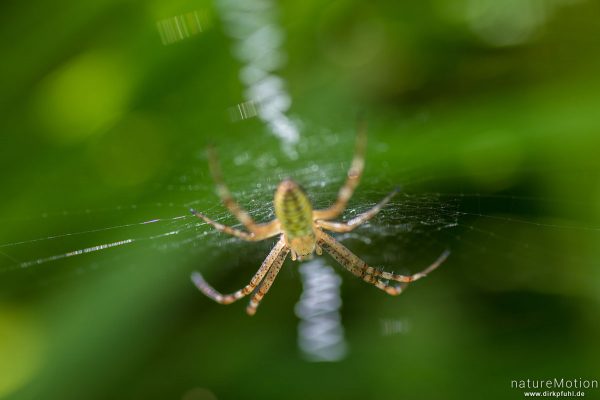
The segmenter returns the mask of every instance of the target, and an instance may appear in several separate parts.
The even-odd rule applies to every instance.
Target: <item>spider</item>
[[[199,272],[193,272],[191,276],[192,281],[202,293],[220,304],[230,304],[253,292],[253,295],[246,309],[248,315],[254,315],[261,301],[272,285],[289,253],[292,260],[300,261],[312,258],[313,252],[320,256],[324,249],[340,264],[354,275],[393,296],[401,294],[408,283],[412,282],[424,277],[439,266],[449,256],[449,250],[445,251],[429,266],[420,272],[410,275],[401,275],[384,271],[370,266],[324,231],[341,232],[350,232],[376,215],[399,190],[394,190],[372,208],[346,222],[334,222],[330,220],[339,216],[345,209],[362,175],[364,164],[364,154],[366,146],[366,130],[361,126],[357,137],[355,154],[347,174],[346,182],[339,191],[336,202],[327,209],[314,210],[307,195],[299,185],[291,179],[285,179],[277,186],[274,196],[274,206],[276,219],[266,223],[257,224],[252,218],[233,198],[223,179],[215,151],[209,148],[209,166],[219,197],[232,214],[243,224],[247,231],[243,231],[217,222],[194,209],[189,210],[193,214],[220,231],[247,241],[259,241],[278,235],[279,239],[248,284],[240,290],[230,294],[222,294],[207,283]],[[393,286],[389,281],[400,282]]]

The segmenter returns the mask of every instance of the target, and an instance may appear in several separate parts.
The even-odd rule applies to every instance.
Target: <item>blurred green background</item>
[[[562,378],[599,378],[600,290],[600,23],[600,3],[590,0],[486,0],[237,2],[233,1],[8,1],[0,5],[0,103],[3,128],[0,163],[0,399],[203,399],[522,398],[522,391],[510,388],[511,379]],[[225,176],[235,195],[258,221],[272,218],[271,198],[274,187],[285,176],[295,176],[321,208],[332,202],[352,157],[355,120],[363,112],[369,125],[369,144],[365,174],[345,218],[367,209],[397,185],[404,190],[384,212],[342,242],[367,261],[390,270],[416,272],[448,247],[453,253],[441,269],[394,299],[360,281],[324,257],[342,276],[342,318],[349,354],[337,363],[310,363],[303,358],[296,345],[298,320],[293,309],[303,291],[296,263],[288,262],[254,318],[244,315],[244,304],[221,306],[201,295],[188,280],[191,270],[200,270],[218,290],[233,291],[246,284],[274,242],[243,243],[210,230],[186,212],[191,205],[226,223],[235,224],[214,193],[203,151],[209,142],[218,148]],[[275,70],[292,102],[287,114],[300,131],[296,157],[290,157],[265,122],[257,118],[233,121],[230,111],[246,100],[239,72],[245,64],[234,54],[245,37],[235,28],[274,26],[284,34],[277,50],[287,61]],[[411,327],[396,333],[382,328],[395,321]],[[597,390],[588,392],[586,398],[600,398]]]

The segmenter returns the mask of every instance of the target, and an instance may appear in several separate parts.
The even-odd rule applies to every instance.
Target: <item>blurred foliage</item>
[[[2,117],[0,235],[0,397],[10,399],[177,399],[458,398],[519,399],[510,379],[598,377],[599,366],[600,214],[600,80],[599,3],[591,0],[529,0],[498,2],[479,0],[399,2],[342,0],[279,2],[272,14],[285,34],[286,66],[279,71],[294,101],[289,113],[302,129],[298,159],[288,159],[265,125],[256,118],[232,123],[227,110],[244,100],[238,73],[242,65],[231,55],[235,42],[223,28],[222,9],[232,2],[176,1],[3,1],[0,28],[0,112]],[[362,210],[399,184],[409,194],[436,194],[437,202],[415,201],[415,210],[423,220],[449,202],[457,203],[455,227],[377,236],[370,245],[350,238],[346,244],[367,261],[391,266],[406,262],[410,270],[431,261],[447,245],[454,252],[444,267],[399,298],[389,298],[343,271],[343,318],[350,352],[341,363],[305,363],[297,352],[295,304],[302,290],[294,264],[289,262],[254,318],[245,316],[242,305],[218,306],[199,294],[189,281],[190,270],[201,269],[218,289],[233,290],[244,285],[267,253],[271,243],[245,244],[216,234],[187,241],[151,240],[22,268],[21,263],[128,238],[166,233],[167,227],[136,223],[186,215],[186,204],[223,216],[209,178],[202,149],[210,142],[218,147],[229,183],[256,215],[269,218],[271,189],[286,174],[298,176],[321,207],[333,200],[352,153],[354,121],[360,110],[368,116],[370,139],[366,173],[351,207]],[[183,40],[163,46],[156,22],[195,11],[201,12],[205,29]],[[401,199],[372,225],[392,226],[411,218]],[[381,319],[408,319],[413,329],[405,334],[382,336]],[[192,225],[195,233],[207,231],[206,226]],[[365,227],[358,234],[368,236],[375,232]]]

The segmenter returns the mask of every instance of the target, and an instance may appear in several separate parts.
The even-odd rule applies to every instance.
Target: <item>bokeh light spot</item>
[[[131,90],[131,81],[127,69],[118,57],[104,52],[91,51],[71,60],[60,67],[46,78],[42,83],[37,94],[35,108],[45,132],[53,140],[64,143],[70,143],[84,139],[100,131],[115,121],[123,112],[127,105]]]
[[[26,384],[35,374],[40,366],[42,358],[42,340],[39,328],[33,317],[25,311],[0,304],[0,397],[4,397]]]

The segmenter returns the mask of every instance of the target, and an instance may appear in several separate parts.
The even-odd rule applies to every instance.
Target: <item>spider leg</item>
[[[319,210],[315,210],[313,215],[315,219],[321,219],[325,220],[332,219],[340,215],[346,207],[347,203],[352,196],[356,187],[360,180],[364,166],[364,156],[367,138],[366,131],[366,127],[364,121],[359,121],[359,122],[355,153],[350,167],[347,173],[347,178],[345,183],[340,189],[335,203],[327,209]]]
[[[389,202],[392,197],[398,193],[398,189],[395,189],[382,200],[377,204],[369,210],[351,219],[346,223],[325,221],[323,220],[317,220],[316,223],[319,227],[335,232],[349,232],[362,224],[366,222],[373,217]]]
[[[217,230],[239,238],[248,241],[259,241],[274,236],[280,232],[279,222],[276,219],[268,223],[257,225],[255,225],[255,229],[249,233],[232,227],[221,224],[213,220],[201,213],[193,209],[189,209],[191,213],[211,225]]]
[[[401,293],[408,283],[422,278],[437,268],[448,256],[451,253],[447,250],[440,255],[436,261],[422,271],[412,275],[401,275],[382,271],[368,265],[343,245],[330,236],[320,230],[318,233],[318,244],[330,254],[336,261],[353,274],[366,282],[374,285],[380,289],[391,295],[397,295]],[[391,285],[383,280],[401,281],[402,285]]]
[[[245,287],[231,294],[222,294],[216,290],[206,282],[201,274],[196,271],[192,273],[191,278],[192,281],[200,291],[208,297],[221,304],[230,304],[242,298],[252,292],[258,285],[273,265],[282,264],[289,250],[285,243],[285,241],[282,237],[273,248],[256,273]]]
[[[223,203],[236,218],[251,232],[257,233],[262,229],[261,225],[257,225],[249,214],[235,201],[228,188],[224,182],[221,171],[217,155],[215,151],[212,147],[208,147],[209,168],[217,189],[217,193],[221,199]]]
[[[266,276],[260,285],[256,290],[251,299],[246,309],[247,314],[251,316],[255,314],[258,307],[262,299],[266,294],[269,290],[278,274],[284,262],[290,248],[285,247],[285,249],[273,264],[269,270]]]

